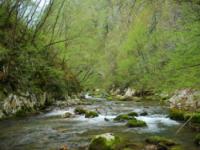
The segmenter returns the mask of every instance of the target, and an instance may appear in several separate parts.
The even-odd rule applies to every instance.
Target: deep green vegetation
[[[191,1],[187,0],[182,1],[174,0],[153,0],[149,1],[141,0],[137,1],[133,0],[124,1],[120,0],[113,1],[105,0],[101,1],[95,0],[74,1],[66,0],[61,1],[51,0],[46,5],[39,9],[39,1],[34,2],[30,0],[22,1],[3,0],[0,4],[0,33],[1,39],[0,43],[1,53],[1,89],[6,93],[19,90],[40,93],[45,91],[57,96],[62,95],[68,91],[68,94],[79,91],[81,85],[86,88],[102,87],[107,89],[114,85],[118,87],[125,87],[132,86],[138,89],[170,90],[187,87],[198,88],[200,82],[199,78],[200,72],[199,68],[200,56],[199,44],[200,38],[199,34],[200,24],[200,2],[196,0]]]
[[[170,90],[188,87],[199,88],[199,78],[200,72],[199,68],[200,58],[199,42],[200,24],[199,18],[200,14],[200,2],[197,0],[192,1],[188,0],[181,1],[175,0],[138,0],[140,1],[130,0],[125,1],[119,0],[106,0],[100,1],[96,0],[70,1],[67,0],[62,3],[59,1],[55,1],[51,17],[47,19],[44,32],[51,30],[50,25],[54,24],[54,36],[53,40],[59,42],[55,44],[62,49],[63,56],[68,60],[70,66],[77,75],[82,84],[91,88],[98,87],[108,88],[114,85],[120,87],[134,86],[134,88],[143,89]]]
[[[57,98],[62,97],[68,94],[77,93],[80,89],[80,85],[74,73],[72,73],[64,59],[61,58],[58,47],[50,46],[47,47],[46,44],[49,40],[50,34],[37,34],[40,32],[46,17],[47,13],[40,15],[35,12],[37,8],[33,2],[29,1],[21,1],[4,0],[0,2],[0,96],[6,96],[11,93],[15,93],[19,94],[27,92],[32,93],[39,95],[45,92],[51,96]],[[47,12],[51,6],[47,6]]]

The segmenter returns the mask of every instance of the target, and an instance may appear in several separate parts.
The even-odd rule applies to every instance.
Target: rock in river
[[[76,115],[77,114],[79,115],[86,114],[87,111],[83,108],[81,107],[76,107],[74,111]]]
[[[89,146],[89,150],[115,150],[117,145],[120,141],[119,137],[114,136],[112,133],[106,133],[104,134],[98,135],[93,138]]]
[[[132,120],[128,120],[127,125],[129,127],[146,127],[147,125],[144,121],[135,119],[130,119]]]
[[[98,113],[94,111],[89,111],[85,113],[85,118],[93,118],[98,117]]]
[[[63,118],[70,118],[74,115],[69,112],[67,112],[63,114],[62,117]]]

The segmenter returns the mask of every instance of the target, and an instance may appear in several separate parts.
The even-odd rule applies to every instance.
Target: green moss
[[[93,141],[90,145],[89,148],[89,150],[112,150],[112,142],[108,143],[106,140],[106,139],[99,137],[101,138],[98,138],[94,140]]]
[[[89,150],[115,150],[117,146],[117,144],[121,143],[120,142],[120,138],[117,137],[111,138],[110,139],[100,135],[101,136],[98,136],[94,138],[89,146]]]
[[[148,125],[143,121],[135,119],[132,119],[128,121],[127,124],[128,127],[145,127]]]
[[[88,111],[90,112],[86,112],[85,117],[86,118],[91,118],[98,117],[98,113],[93,111]]]
[[[139,115],[135,112],[130,112],[132,113],[128,113],[128,116],[134,117]]]
[[[200,133],[198,134],[197,134],[194,140],[194,143],[198,146],[200,146]]]
[[[185,116],[185,112],[181,110],[177,109],[171,109],[169,113],[169,117],[172,119],[180,121],[184,121],[185,119],[184,114]]]
[[[117,121],[122,122],[127,121],[133,119],[134,119],[136,118],[134,117],[139,115],[135,112],[131,112],[127,114],[123,114],[119,115],[115,118],[114,117],[114,121]]]
[[[187,120],[191,117],[192,117],[191,122],[194,123],[200,123],[200,113],[185,113],[184,118],[185,116],[185,120]]]
[[[120,114],[122,115],[118,115],[115,119],[114,117],[114,121],[124,122],[125,121],[132,119],[134,119],[134,117],[130,116],[127,114]]]
[[[165,137],[156,136],[152,136],[148,138],[147,137],[146,142],[152,144],[157,144],[155,145],[161,144],[165,146],[174,146],[178,144],[170,139],[165,138]]]
[[[81,107],[77,107],[77,109],[76,107],[74,111],[76,114],[83,115],[81,114],[86,114],[88,112],[86,110]]]

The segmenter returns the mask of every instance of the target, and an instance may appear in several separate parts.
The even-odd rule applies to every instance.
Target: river
[[[179,127],[183,124],[172,120],[167,117],[167,111],[168,111],[166,106],[159,105],[155,102],[131,102],[109,101],[99,99],[95,100],[87,100],[92,101],[93,105],[84,105],[83,107],[90,110],[96,110],[100,113],[99,117],[87,119],[84,116],[76,115],[72,118],[64,118],[60,117],[66,112],[70,112],[73,113],[74,107],[59,108],[55,108],[48,112],[44,113],[34,116],[22,118],[18,118],[0,121],[0,150],[55,150],[63,145],[67,145],[70,150],[83,150],[89,143],[91,138],[95,135],[103,133],[111,132],[128,139],[130,143],[144,143],[145,139],[150,136],[153,135],[165,136],[169,138],[174,139],[183,146],[184,150],[197,150],[193,143],[193,141],[195,134],[185,127],[179,134],[175,134]],[[139,113],[146,112],[149,114],[146,116],[138,116],[137,118],[146,122],[149,127],[141,128],[129,128],[125,126],[125,123],[119,123],[112,121],[116,116],[123,113],[131,112],[133,111]],[[107,118],[107,121],[104,119]]]

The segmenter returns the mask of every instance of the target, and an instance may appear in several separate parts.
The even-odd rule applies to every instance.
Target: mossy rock
[[[194,113],[188,112],[182,110],[176,109],[171,109],[169,115],[170,118],[178,121],[185,121],[189,119],[191,117],[192,117],[191,122],[194,123],[200,123],[200,114],[199,112],[195,113],[197,112]]]
[[[142,121],[143,120],[132,119],[130,121],[129,119],[126,125],[129,127],[146,127],[147,126],[146,122]]]
[[[90,111],[85,113],[85,118],[93,118],[98,117],[98,113],[94,111]]]
[[[88,150],[115,150],[117,146],[117,144],[121,143],[120,142],[120,138],[115,136],[110,133],[104,133],[106,134],[102,134],[97,136],[93,138],[89,146]]]
[[[200,133],[198,134],[197,134],[194,140],[194,143],[198,146],[200,146]]]
[[[114,121],[117,121],[122,122],[127,121],[131,119],[134,119],[134,117],[130,116],[127,114],[120,114],[122,115],[118,115],[115,119],[114,117]]]
[[[169,149],[171,150],[182,150],[184,149],[180,146],[175,146],[171,148]]]
[[[171,109],[169,113],[169,117],[174,120],[183,121],[185,120],[185,112],[181,110],[177,109]]]
[[[184,116],[185,120],[187,120],[191,117],[192,117],[191,122],[194,123],[200,123],[200,113],[186,113]]]
[[[156,136],[152,136],[146,139],[146,141],[147,143],[152,144],[158,145],[169,146],[173,146],[177,145],[177,143],[170,139],[164,137]]]
[[[135,117],[139,115],[135,112],[131,112],[127,114],[129,115],[127,116]]]
[[[75,111],[75,115],[76,114],[82,115],[87,113],[87,112],[84,108],[80,107],[76,107],[78,108],[75,108],[74,113]]]
[[[70,118],[74,115],[69,112],[67,112],[63,114],[62,117],[63,118]]]

